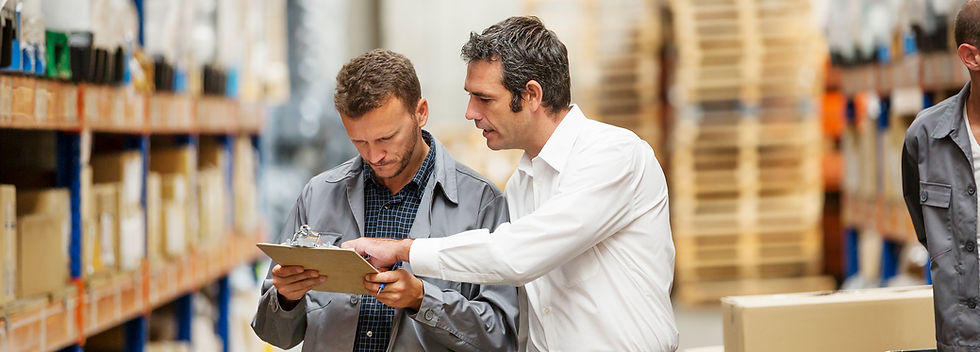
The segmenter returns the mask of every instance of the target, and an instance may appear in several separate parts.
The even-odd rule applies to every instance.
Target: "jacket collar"
[[[963,123],[962,110],[966,99],[970,93],[970,83],[968,82],[964,87],[954,98],[954,104],[951,106],[947,106],[942,113],[940,122],[936,126],[931,135],[932,138],[937,139],[941,139],[949,135],[958,129]]]

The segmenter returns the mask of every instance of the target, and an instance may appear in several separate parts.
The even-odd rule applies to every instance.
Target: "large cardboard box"
[[[61,289],[67,284],[70,276],[67,246],[69,221],[65,212],[54,211],[23,216],[18,218],[17,285],[16,289],[18,298],[24,298],[37,295],[48,294]]]
[[[8,302],[12,300],[16,297],[16,252],[17,248],[16,203],[16,188],[12,185],[0,185],[0,304]]]
[[[137,151],[126,151],[117,153],[97,155],[93,156],[91,164],[93,169],[93,178],[95,183],[120,183],[121,187],[119,191],[121,197],[126,205],[140,205],[142,200],[143,180],[143,160],[141,154]]]
[[[933,302],[931,285],[909,287],[873,289],[848,291],[753,296],[727,297],[722,299],[724,340],[725,352],[811,351],[877,351],[931,348],[936,348]]]

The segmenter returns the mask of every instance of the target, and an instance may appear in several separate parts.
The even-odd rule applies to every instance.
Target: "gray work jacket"
[[[467,284],[423,277],[424,297],[418,313],[403,309],[395,310],[393,331],[387,351],[516,351],[518,305],[516,287]],[[428,181],[409,237],[444,236],[479,228],[492,229],[509,219],[506,204],[500,190],[479,174],[454,160],[447,150],[433,137],[432,146],[436,151],[434,170]],[[263,284],[261,298],[251,327],[260,338],[280,348],[290,348],[304,341],[303,351],[352,351],[358,318],[360,296],[356,295],[310,291],[290,312],[281,308],[270,272]],[[361,157],[355,158],[316,176],[306,185],[279,237],[288,239],[304,223],[329,238],[337,245],[364,235],[364,183]],[[405,268],[411,272],[410,264],[406,263]]]
[[[928,249],[933,282],[937,347],[939,351],[980,351],[980,312],[977,308],[980,289],[978,282],[977,225],[977,192],[974,176],[970,140],[971,134],[963,121],[963,105],[969,95],[969,83],[959,94],[919,113],[907,131],[902,160],[903,193],[918,239]]]

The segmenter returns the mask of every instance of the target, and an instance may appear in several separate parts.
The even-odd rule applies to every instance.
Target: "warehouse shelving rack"
[[[218,319],[215,328],[227,352],[230,290],[227,274],[232,268],[258,260],[260,254],[254,245],[261,237],[262,227],[258,226],[255,232],[230,235],[222,246],[201,247],[175,260],[153,263],[143,258],[140,269],[99,280],[82,280],[81,176],[83,149],[91,146],[93,133],[111,133],[125,136],[125,149],[139,150],[143,157],[143,175],[142,204],[146,205],[146,181],[151,135],[173,135],[187,143],[195,144],[199,136],[218,136],[230,153],[231,135],[249,135],[255,148],[258,144],[258,134],[263,118],[262,103],[248,103],[220,97],[192,97],[178,93],[139,93],[130,86],[111,87],[61,82],[24,76],[0,75],[0,129],[53,131],[57,136],[57,186],[69,188],[71,197],[71,233],[69,246],[72,286],[45,298],[18,300],[0,308],[0,351],[47,351],[54,350],[81,351],[87,337],[125,323],[125,347],[127,351],[143,351],[148,338],[148,316],[150,311],[168,302],[176,302],[178,340],[191,341],[192,292],[215,281],[218,286]],[[230,166],[226,173],[227,187],[231,185]]]
[[[906,35],[893,43],[895,47],[879,47],[874,64],[841,66],[841,91],[846,101],[846,124],[844,136],[845,158],[855,158],[843,182],[842,212],[844,225],[844,278],[858,275],[863,265],[880,264],[879,278],[882,285],[900,273],[900,253],[904,245],[917,242],[910,218],[901,194],[900,153],[905,131],[917,112],[931,106],[959,90],[970,79],[955,52],[946,51],[932,52],[919,51],[913,37]],[[866,233],[881,234],[880,258],[860,258],[860,239]],[[931,284],[929,261],[926,259],[923,276],[927,284]]]

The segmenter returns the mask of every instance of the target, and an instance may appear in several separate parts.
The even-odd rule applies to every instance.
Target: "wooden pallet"
[[[784,196],[754,197],[750,195],[732,199],[721,198],[717,200],[698,199],[681,195],[673,195],[671,204],[672,228],[675,236],[735,235],[747,233],[778,233],[790,231],[806,231],[818,223],[822,206],[822,193],[819,188],[807,193]]]
[[[681,88],[676,105],[683,106],[687,103],[737,99],[747,101],[755,101],[770,96],[812,96],[822,93],[823,63],[826,53],[819,31],[810,19],[812,15],[809,4],[795,0],[768,1],[758,0],[696,1],[688,0],[675,0],[670,2],[674,15],[674,32],[679,54],[676,82]]]
[[[679,281],[694,281],[760,278],[793,277],[818,274],[822,268],[821,235],[819,227],[813,226],[807,230],[763,233],[752,233],[725,235],[691,236],[678,235],[674,237],[677,254],[675,272]]]
[[[722,297],[731,296],[770,294],[821,291],[827,291],[835,289],[836,285],[832,277],[826,276],[809,276],[796,278],[734,280],[720,281],[686,282],[674,282],[674,298],[679,302],[685,304],[702,304],[706,303],[719,304]]]

